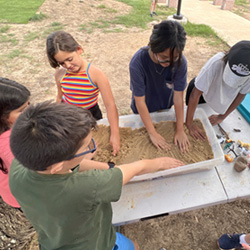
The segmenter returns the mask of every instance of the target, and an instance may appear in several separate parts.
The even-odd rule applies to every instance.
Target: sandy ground
[[[27,86],[32,93],[31,102],[37,102],[56,98],[56,87],[53,75],[54,71],[47,61],[45,51],[46,36],[58,27],[71,33],[80,43],[84,49],[83,57],[103,70],[108,76],[120,115],[132,113],[129,106],[131,95],[129,88],[129,78],[128,65],[132,56],[140,47],[147,45],[153,23],[149,23],[146,30],[135,28],[130,29],[120,26],[115,26],[111,29],[120,29],[124,32],[116,32],[106,33],[97,28],[92,32],[79,28],[83,24],[93,22],[98,18],[110,20],[116,15],[126,14],[130,11],[130,7],[114,0],[94,0],[90,1],[64,0],[46,0],[38,11],[46,14],[48,18],[40,22],[31,22],[26,25],[18,25],[8,24],[9,28],[7,32],[1,34],[0,53],[0,75],[17,81]],[[222,233],[231,232],[248,232],[249,206],[250,200],[243,200],[227,204],[220,205],[179,214],[166,216],[142,221],[121,227],[121,231],[133,240],[137,240],[142,250],[156,250],[162,247],[173,250],[183,249],[188,250],[194,249],[199,250],[212,250],[217,249],[215,242]],[[9,207],[0,200],[0,249],[38,249],[36,237],[29,224],[19,211]],[[188,81],[197,75],[203,64],[215,53],[226,49],[225,44],[214,45],[210,38],[188,37],[184,53],[188,62]],[[105,116],[105,109],[100,99],[101,108]],[[107,9],[115,9],[116,13],[107,11]],[[97,7],[101,5],[106,5],[105,9]],[[0,24],[1,29],[6,24]]]

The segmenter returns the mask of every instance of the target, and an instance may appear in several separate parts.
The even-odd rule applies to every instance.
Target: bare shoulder
[[[97,67],[95,65],[91,64],[88,71],[90,78],[91,76],[92,81],[96,82],[95,83],[99,81],[101,78],[106,77],[103,71]]]
[[[59,81],[64,74],[65,74],[66,70],[65,68],[61,67],[59,68],[57,68],[55,72],[55,76],[56,82],[60,82]]]
[[[99,72],[102,72],[99,68],[92,64],[91,63],[88,70],[89,74],[95,74]]]

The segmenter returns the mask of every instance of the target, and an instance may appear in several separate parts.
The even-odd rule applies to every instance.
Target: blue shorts
[[[135,248],[133,242],[129,239],[123,235],[117,232],[116,233],[116,242],[114,248],[111,250],[135,250]]]

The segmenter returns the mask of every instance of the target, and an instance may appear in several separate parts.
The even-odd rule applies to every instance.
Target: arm
[[[121,169],[123,176],[123,186],[127,183],[135,176],[153,172],[165,170],[173,168],[184,165],[183,162],[180,161],[176,159],[168,157],[161,157],[163,158],[159,158],[148,160],[144,160],[138,161],[128,164],[121,165],[116,167]]]
[[[107,163],[95,161],[90,159],[83,159],[79,165],[79,172],[88,171],[86,170],[95,169],[105,170],[109,169],[109,167]]]
[[[136,107],[144,124],[146,129],[153,144],[159,149],[166,149],[166,150],[170,149],[170,146],[162,136],[156,131],[151,118],[147,107],[145,101],[145,96],[139,97],[135,96],[134,98],[135,98]]]
[[[187,110],[186,121],[186,125],[189,130],[190,135],[194,138],[196,139],[205,140],[206,136],[202,133],[201,129],[194,125],[193,120],[195,111],[199,102],[200,96],[201,96],[203,92],[199,90],[194,86],[190,96]]]
[[[249,250],[250,250],[250,246],[244,243],[242,245],[244,249]]]
[[[134,176],[165,170],[181,166],[185,165],[184,164],[183,162],[174,158],[168,157],[160,157],[162,158],[157,158],[149,160],[142,160],[127,164],[120,165],[114,167],[118,167],[122,171],[123,177],[123,185],[124,185],[130,181]],[[79,172],[81,172],[86,171],[91,169],[108,170],[109,168],[108,164],[106,163],[94,161],[93,160],[83,159],[79,167]]]
[[[174,105],[176,116],[176,130],[174,138],[174,141],[175,145],[178,145],[181,151],[185,153],[188,152],[190,144],[186,134],[185,135],[184,128],[184,100],[183,102],[184,95],[183,97],[184,92],[182,91],[174,91],[174,97],[173,102],[174,100]]]
[[[110,144],[112,145],[113,149],[113,155],[115,156],[118,152],[120,149],[120,142],[119,125],[119,121],[117,108],[114,99],[108,79],[106,75],[100,70],[94,66],[92,65],[89,70],[89,74],[91,75],[91,78],[98,87],[100,90],[101,95],[105,106],[107,111],[107,116],[110,126],[111,133],[110,138]]]
[[[244,99],[245,98],[245,94],[241,94],[239,93],[234,100],[227,110],[223,115],[219,114],[220,115],[211,115],[209,118],[210,121],[213,126],[218,124],[222,122],[229,114],[239,106]]]
[[[65,69],[59,68],[57,69],[56,70],[55,75],[55,79],[57,87],[57,94],[56,101],[57,103],[61,103],[63,94],[61,89],[61,85],[60,80],[64,73],[65,73]]]

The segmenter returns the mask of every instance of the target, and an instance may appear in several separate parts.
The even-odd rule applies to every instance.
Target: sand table
[[[152,144],[145,128],[133,129],[126,127],[120,127],[121,148],[117,156],[115,158],[112,154],[112,149],[109,143],[110,127],[105,125],[99,125],[98,131],[94,131],[93,136],[96,141],[98,145],[98,150],[94,158],[96,160],[105,162],[112,161],[117,165],[131,162],[142,159],[150,159],[158,157],[166,156],[173,157],[179,159],[185,163],[185,164],[189,164],[203,161],[214,158],[213,152],[210,144],[207,139],[203,143],[202,141],[193,139],[189,134],[187,129],[185,126],[185,131],[188,136],[191,146],[189,152],[185,154],[180,151],[178,147],[173,144],[173,140],[175,131],[175,121],[168,121],[166,122],[154,123],[156,129],[166,140],[171,146],[171,150],[167,151],[163,150],[159,150]],[[196,119],[194,122],[205,132],[204,128],[200,120]]]

